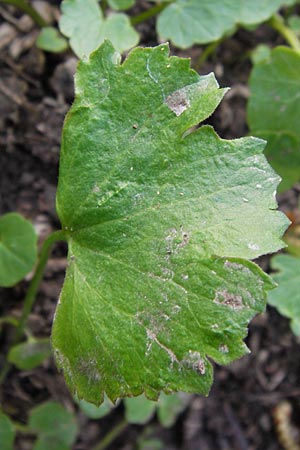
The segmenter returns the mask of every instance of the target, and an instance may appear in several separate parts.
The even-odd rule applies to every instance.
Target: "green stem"
[[[39,14],[37,10],[35,9],[24,0],[0,0],[0,4],[1,3],[9,4],[15,6],[30,16],[36,24],[40,27],[44,27],[48,25],[48,24],[43,17]]]
[[[36,433],[32,431],[29,427],[30,426],[24,425],[18,422],[12,421],[14,427],[16,431],[17,431],[23,434],[30,435],[35,435]]]
[[[121,435],[128,425],[128,423],[126,419],[124,419],[120,422],[105,435],[101,442],[96,445],[92,450],[104,450],[120,435]]]
[[[300,42],[296,34],[293,30],[286,26],[283,19],[279,14],[274,14],[271,18],[268,23],[271,27],[281,34],[287,42],[296,52],[300,53]]]
[[[223,39],[219,39],[206,46],[195,65],[195,70],[199,71],[199,70],[204,63],[209,57],[210,55],[214,53],[216,49],[219,45],[222,40]]]
[[[165,2],[163,3],[159,3],[155,5],[147,10],[131,18],[131,23],[132,25],[136,25],[142,22],[146,21],[160,13],[167,5],[168,7],[169,2]]]
[[[18,319],[16,317],[12,316],[6,316],[2,318],[0,318],[0,328],[2,324],[8,324],[12,326],[17,327],[18,325]]]
[[[47,239],[43,242],[34,276],[31,282],[24,300],[24,304],[21,316],[16,327],[13,341],[12,346],[16,345],[22,338],[28,317],[32,309],[36,296],[39,286],[45,270],[46,265],[54,243],[60,240],[66,240],[65,231],[59,230],[49,235]],[[11,365],[7,360],[0,374],[0,384],[3,382],[10,369]]]

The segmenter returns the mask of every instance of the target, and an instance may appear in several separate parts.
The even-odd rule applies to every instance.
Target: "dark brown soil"
[[[0,6],[0,165],[1,169],[0,214],[16,210],[32,221],[42,241],[51,231],[60,228],[55,209],[55,195],[58,172],[60,138],[64,117],[73,99],[73,75],[77,63],[71,52],[58,55],[43,53],[34,46],[37,29],[26,16],[7,6]],[[194,396],[188,407],[171,429],[163,429],[154,418],[147,427],[131,426],[110,446],[110,450],[138,449],[137,443],[140,436],[146,433],[163,441],[163,450],[279,450],[281,447],[275,432],[271,410],[283,400],[290,400],[293,410],[294,429],[299,428],[300,398],[300,372],[299,343],[292,334],[287,321],[270,308],[252,322],[247,340],[252,353],[226,368],[216,367],[214,385],[209,398]],[[210,121],[222,137],[229,138],[244,136],[247,132],[245,110],[248,94],[247,82],[251,65],[248,52],[262,41],[273,46],[281,42],[278,36],[265,25],[253,32],[242,30],[223,42],[200,70],[201,75],[214,70],[221,86],[231,86],[231,90]],[[61,402],[72,411],[77,411],[63,378],[57,371],[52,360],[48,360],[38,369],[20,372],[14,369],[8,376],[1,392],[1,407],[16,421],[26,424],[29,408],[49,399]],[[56,246],[48,265],[29,323],[32,333],[38,337],[49,336],[54,311],[63,280],[66,263],[66,246],[62,244]],[[115,425],[122,419],[123,410],[121,405],[104,419],[91,421],[78,411],[78,419],[81,429],[73,450],[90,450]],[[30,277],[12,289],[1,290],[0,315],[19,315]],[[157,45],[152,21],[139,26],[143,45]],[[296,207],[299,192],[295,189],[283,196],[280,205],[283,210],[289,211]],[[11,327],[4,326],[0,335],[1,352],[0,365],[11,342]],[[171,50],[175,54],[191,57],[195,67],[202,50],[200,46],[185,51]],[[15,446],[17,450],[32,449],[32,437],[20,433]],[[268,257],[260,261],[264,269],[268,269]],[[54,10],[59,2],[48,2]]]

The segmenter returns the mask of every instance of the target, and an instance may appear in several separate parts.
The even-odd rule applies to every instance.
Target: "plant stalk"
[[[121,435],[128,425],[128,423],[126,419],[124,419],[121,421],[104,436],[104,438],[91,450],[105,450],[115,439]]]
[[[295,32],[287,26],[285,24],[283,18],[278,14],[274,14],[268,22],[269,25],[275,30],[281,34],[286,41],[291,47],[293,49],[297,52],[300,53],[300,42]]]
[[[201,67],[207,60],[215,51],[218,47],[222,40],[223,39],[219,39],[206,46],[199,58],[197,62],[194,67],[196,71],[199,71]]]
[[[54,243],[60,240],[66,240],[65,232],[61,230],[51,233],[43,243],[40,253],[37,266],[33,277],[24,300],[24,303],[22,313],[17,325],[16,325],[14,338],[12,344],[12,346],[16,345],[21,339],[24,333],[24,331],[28,318],[33,306],[39,286],[45,271],[46,265]],[[11,365],[7,360],[3,367],[0,373],[0,385],[4,380],[11,367]]]
[[[37,25],[42,28],[43,27],[47,26],[48,24],[45,20],[38,12],[38,11],[29,4],[28,4],[26,0],[0,0],[0,3],[3,3],[15,6],[30,16]]]
[[[163,3],[159,3],[155,5],[147,10],[135,16],[130,19],[132,25],[136,25],[145,21],[146,21],[160,13],[167,5],[168,7],[169,2],[165,2]]]

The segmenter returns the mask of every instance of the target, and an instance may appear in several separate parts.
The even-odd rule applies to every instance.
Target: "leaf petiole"
[[[41,28],[48,25],[48,24],[45,20],[38,12],[38,11],[29,4],[24,0],[0,0],[0,3],[4,3],[15,6],[30,16],[35,23]]]
[[[281,34],[286,41],[291,47],[293,49],[297,52],[300,53],[300,42],[296,34],[292,29],[285,25],[283,18],[278,14],[274,14],[268,22],[269,25],[275,30]]]
[[[169,2],[165,2],[163,3],[159,3],[155,5],[147,10],[131,18],[131,20],[130,20],[132,25],[136,25],[145,21],[146,21],[160,13],[167,5],[168,7]]]
[[[45,270],[48,259],[52,249],[53,244],[58,241],[66,240],[66,236],[65,231],[61,230],[51,233],[43,243],[40,253],[34,276],[28,289],[27,293],[25,297],[24,302],[22,313],[17,325],[16,325],[14,338],[12,343],[12,347],[19,342],[23,335],[27,320],[33,306],[39,286]],[[3,382],[6,376],[10,369],[11,365],[7,360],[3,367],[0,373],[0,384]]]
[[[104,437],[97,445],[93,447],[93,450],[104,450],[117,438],[121,435],[129,424],[128,423],[126,419],[124,419],[121,421],[107,433]]]

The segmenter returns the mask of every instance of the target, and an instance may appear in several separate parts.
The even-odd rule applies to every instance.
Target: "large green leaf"
[[[9,213],[0,217],[0,286],[8,287],[12,286],[21,280],[33,267],[36,261],[37,255],[37,236],[31,223],[18,214],[16,213]]]
[[[187,48],[196,43],[203,44],[217,40],[234,29],[237,24],[249,25],[258,24],[266,20],[282,6],[294,4],[295,0],[205,0],[175,0],[162,11],[157,21],[157,30],[162,39],[169,39],[177,46],[183,48]]]
[[[291,319],[291,327],[294,333],[298,336],[300,336],[300,258],[284,254],[280,254],[272,258],[271,263],[272,269],[279,272],[273,275],[274,280],[278,283],[278,287],[269,293],[268,298],[268,303],[276,307],[281,314]]]
[[[130,23],[128,16],[121,13],[112,14],[104,18],[97,0],[64,0],[61,6],[62,14],[59,24],[61,32],[66,36],[70,38],[70,45],[79,58],[87,57],[93,51],[106,39],[110,39],[116,50],[122,53],[137,44],[139,40],[139,36]]]
[[[269,59],[255,65],[250,78],[250,85],[251,93],[248,108],[248,121],[251,133],[268,140],[266,154],[273,167],[281,175],[283,180],[280,186],[281,191],[287,189],[300,179],[300,131],[299,127],[300,107],[300,55],[293,50],[285,47],[278,47],[273,50]]]
[[[68,239],[69,250],[67,274],[55,316],[52,339],[58,365],[63,368],[68,384],[79,396],[96,403],[102,402],[104,390],[110,399],[144,393],[151,399],[156,399],[160,390],[208,393],[212,380],[212,367],[207,357],[225,365],[248,350],[243,342],[248,321],[255,313],[264,309],[265,291],[272,285],[267,276],[254,264],[241,258],[254,258],[282,247],[280,236],[286,227],[287,219],[275,210],[276,202],[273,194],[279,179],[263,156],[264,142],[253,137],[230,141],[220,139],[211,127],[203,126],[196,130],[192,128],[211,114],[222,98],[225,91],[219,88],[213,74],[201,77],[189,68],[189,60],[168,56],[168,46],[133,50],[123,64],[119,64],[112,46],[107,42],[85,62],[80,63],[76,78],[76,100],[66,119],[63,135],[57,202],[57,210]]]

